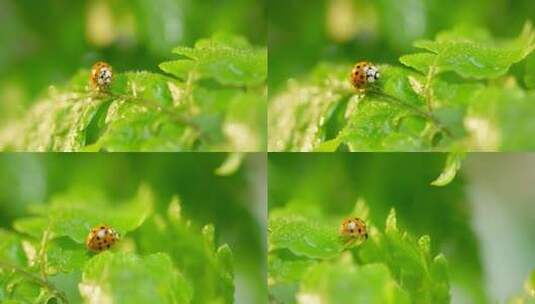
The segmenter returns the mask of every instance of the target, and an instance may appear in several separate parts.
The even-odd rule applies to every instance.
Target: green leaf
[[[431,182],[431,185],[436,186],[446,186],[454,179],[457,172],[461,167],[462,160],[465,158],[465,154],[457,152],[452,152],[448,154],[446,161],[445,166],[442,172],[435,180]]]
[[[131,103],[127,101],[120,101],[115,103],[109,108],[106,119],[109,122],[106,129],[94,145],[100,150],[113,152],[120,151],[186,151],[191,150],[198,137],[198,133],[180,122],[181,118],[171,112],[167,112],[161,109],[156,109],[152,111],[148,111],[145,107]]]
[[[305,256],[311,258],[329,258],[337,255],[343,250],[343,242],[338,238],[338,225],[330,225],[321,221],[297,215],[281,215],[279,216],[270,216],[269,223],[270,238],[269,239],[269,250],[286,249],[290,250],[294,254],[300,256]]]
[[[83,303],[79,290],[78,285],[81,280],[82,276],[82,265],[81,267],[71,272],[67,273],[59,273],[53,276],[49,276],[48,279],[50,283],[63,293],[65,297],[69,302],[67,303]],[[56,299],[58,298],[56,295]]]
[[[274,283],[269,286],[270,298],[271,301],[279,301],[275,303],[296,304],[296,300],[295,295],[297,293],[299,286],[297,283],[293,283],[289,284],[285,283]]]
[[[336,150],[340,147],[341,143],[341,140],[338,138],[334,138],[336,139],[329,140],[322,143],[317,147],[315,148],[314,152],[336,152]]]
[[[192,60],[176,60],[172,61],[164,62],[159,65],[159,68],[165,72],[173,75],[183,80],[187,80],[191,72],[196,68],[196,62]],[[196,75],[192,74],[192,78]]]
[[[10,271],[5,271],[0,267],[0,301],[3,303],[13,303],[17,304],[34,303],[46,303],[54,297],[49,291],[34,282],[27,280],[24,276],[19,273]]]
[[[308,272],[304,275],[297,298],[299,303],[312,303],[310,302],[339,304],[348,303],[411,303],[407,293],[401,289],[391,276],[388,269],[383,264],[372,264],[361,266],[356,266],[347,255],[338,261],[334,262],[324,262],[310,268]]]
[[[313,70],[308,78],[300,82],[289,80],[287,89],[271,99],[268,110],[268,122],[269,130],[268,151],[312,151],[323,141],[333,139],[325,137],[325,128],[331,120],[336,120],[337,110],[344,111],[343,107],[347,100],[350,93],[347,74],[347,66],[322,63]],[[335,122],[333,128],[339,130],[344,126]]]
[[[34,257],[30,251],[33,249],[28,241],[24,240],[18,235],[12,232],[6,230],[0,229],[0,303],[47,303],[48,300],[54,297],[50,290],[39,284],[38,280],[30,279],[32,275],[30,267],[33,263]]]
[[[526,72],[524,77],[524,81],[527,88],[531,89],[535,89],[535,53],[532,53],[526,60],[526,68],[525,66]]]
[[[224,162],[214,171],[215,174],[221,176],[228,176],[232,175],[237,171],[238,171],[242,164],[245,154],[243,153],[230,153],[226,158]]]
[[[96,301],[100,303],[108,302],[119,303],[190,303],[192,296],[192,289],[190,285],[182,275],[173,265],[169,256],[162,253],[141,257],[131,253],[113,253],[107,251],[93,257],[84,268],[81,282],[79,286],[80,292],[86,302],[91,303]]]
[[[48,230],[51,234],[50,238],[55,238],[63,236],[67,236],[76,242],[80,244],[84,242],[90,230],[95,226],[101,224],[106,224],[116,229],[122,236],[140,226],[152,210],[153,201],[153,197],[150,189],[142,185],[139,190],[137,196],[132,199],[121,204],[113,204],[98,194],[91,194],[80,191],[73,191],[67,194],[53,198],[48,208],[44,217],[38,218],[34,217],[27,219],[16,220],[14,227],[33,236],[42,236],[45,230]],[[44,219],[48,224],[43,226]]]
[[[402,151],[429,150],[433,145],[433,138],[437,133],[441,132],[440,127],[435,118],[424,110],[425,102],[420,92],[423,81],[421,77],[405,69],[383,66],[381,70],[383,75],[378,85],[381,91],[371,90],[356,104],[348,117],[348,123],[340,134],[341,138],[348,146],[351,151]]]
[[[27,259],[22,246],[21,240],[19,236],[13,233],[3,229],[0,229],[0,261],[9,263],[16,266],[27,266]],[[2,264],[0,264],[0,269],[2,268]]]
[[[83,247],[69,239],[65,238],[60,238],[47,244],[46,261],[46,273],[49,275],[56,275],[59,273],[70,273],[82,269],[86,262],[91,256],[88,250],[84,247]]]
[[[410,151],[428,149],[429,145],[423,137],[427,127],[427,122],[422,118],[413,115],[408,110],[384,101],[376,100],[363,100],[359,107],[358,111],[354,112],[347,126],[343,131],[341,139],[346,143],[351,151]]]
[[[23,217],[15,220],[13,224],[14,229],[19,232],[27,234],[37,239],[41,238],[42,234],[46,229],[48,224],[48,219],[44,217],[38,216],[30,217]]]
[[[117,75],[112,90],[117,95],[101,96],[88,92],[79,93],[65,92],[55,92],[37,102],[23,120],[11,124],[0,133],[0,149],[21,151],[77,151],[81,150],[134,151],[172,151],[191,150],[194,142],[199,136],[179,112],[172,109],[174,100],[168,87],[172,85],[168,79],[161,75],[146,73],[129,73]]]
[[[424,74],[428,73],[430,67],[435,65],[436,55],[428,53],[414,53],[416,54],[411,54],[400,57],[400,62],[409,67],[413,68],[418,71]]]
[[[462,76],[468,78],[495,78],[505,74],[511,65],[522,60],[534,50],[535,46],[535,33],[530,23],[526,23],[522,32],[518,38],[502,43],[495,43],[483,35],[472,32],[467,33],[461,30],[455,30],[438,34],[435,41],[420,41],[415,43],[415,47],[424,48],[432,53],[420,53],[402,57],[401,62],[424,73],[428,73],[431,71],[436,74],[447,71],[453,71]]]
[[[170,106],[173,102],[173,97],[169,87],[174,84],[174,80],[165,76],[153,73],[142,71],[144,72],[130,72],[118,74],[114,79],[111,89],[112,93],[119,95],[129,95],[148,101],[153,102],[155,106]]]
[[[179,196],[175,195],[171,200],[168,207],[167,212],[167,216],[170,222],[175,223],[179,223],[181,219],[182,215],[182,203]]]
[[[470,104],[478,95],[484,87],[483,85],[477,83],[459,84],[451,83],[437,79],[434,79],[431,84],[432,100],[434,107],[433,113],[436,118],[449,132],[451,137],[458,139],[466,138],[467,132],[464,120],[466,116],[467,108]],[[455,149],[455,144],[449,149],[450,150]]]
[[[367,242],[363,244],[359,254],[364,264],[377,263],[385,264],[393,275],[393,277],[403,290],[407,291],[413,303],[450,303],[449,286],[449,280],[446,261],[443,256],[439,255],[433,258],[431,254],[430,237],[424,236],[417,240],[405,232],[402,232],[397,226],[397,221],[394,208],[392,209],[387,219],[384,234],[376,233],[372,233],[371,242]]]
[[[52,202],[49,218],[51,219],[52,225],[52,232],[57,236],[65,235],[80,243],[84,242],[89,230],[100,223],[105,223],[116,229],[122,236],[140,226],[151,212],[153,203],[153,196],[151,190],[145,186],[140,187],[137,195],[131,200],[119,205],[114,205],[83,200],[79,201],[73,201],[71,197],[60,197]]]
[[[228,38],[214,37],[211,39],[207,39],[197,42],[194,48],[182,47],[175,48],[173,52],[188,58],[179,60],[162,63],[159,67],[166,72],[173,74],[179,78],[186,79],[190,74],[194,77],[207,78],[212,78],[224,85],[243,86],[254,86],[262,84],[266,80],[267,74],[267,51],[265,48],[259,49],[251,47],[245,40],[238,38]]]
[[[181,217],[177,217],[175,212],[170,212],[168,221],[157,214],[142,225],[139,231],[139,251],[145,253],[161,252],[165,250],[169,252],[175,264],[189,281],[195,291],[191,303],[232,303],[234,299],[234,263],[230,247],[225,244],[219,246],[216,251],[216,233],[213,225],[209,224],[199,229]],[[176,210],[178,204],[175,200],[169,208]]]
[[[268,269],[269,281],[275,281],[278,283],[283,283],[300,282],[308,268],[318,263],[313,260],[286,260],[282,259],[275,255],[270,255],[268,260],[269,264]]]
[[[213,225],[212,224],[208,224],[203,227],[201,232],[202,234],[204,246],[208,253],[210,253],[214,252],[215,248],[214,237],[215,229]]]
[[[24,119],[8,126],[0,135],[0,148],[12,150],[49,151],[76,151],[80,149],[85,145],[86,139],[86,135],[85,131],[88,127],[98,111],[105,103],[105,99],[95,99],[88,93],[58,92],[54,89],[51,89],[48,97],[36,103],[29,111]]]
[[[234,295],[235,291],[234,282],[234,261],[232,252],[230,248],[227,244],[224,244],[219,247],[216,252],[215,257],[218,272],[220,280],[216,286],[218,287],[216,293],[221,295],[224,300],[229,302],[229,303],[234,301]]]

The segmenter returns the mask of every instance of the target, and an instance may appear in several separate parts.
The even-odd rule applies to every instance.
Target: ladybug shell
[[[367,239],[368,235],[367,234],[366,225],[362,219],[354,217],[356,218],[350,218],[343,221],[340,227],[340,235],[345,236],[343,237],[358,238],[364,237],[363,238]]]
[[[360,62],[356,63],[351,73],[351,82],[353,86],[358,89],[362,89],[370,82],[372,82],[379,78],[379,74],[376,67],[372,63],[365,61]]]
[[[100,61],[94,64],[91,71],[90,78],[90,83],[93,88],[101,91],[105,91],[110,85],[113,77],[113,73],[112,68],[108,63]]]
[[[86,241],[86,245],[89,250],[95,252],[100,252],[107,249],[111,248],[119,239],[119,234],[112,228],[108,226],[103,224],[97,226],[92,229],[87,237]]]

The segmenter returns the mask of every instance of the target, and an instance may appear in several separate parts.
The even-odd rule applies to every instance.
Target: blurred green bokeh
[[[436,33],[460,25],[476,26],[486,28],[497,37],[514,37],[522,28],[524,21],[535,18],[535,5],[532,0],[381,0],[375,1],[357,0],[271,0],[268,5],[269,49],[269,84],[272,93],[281,89],[287,79],[297,77],[308,72],[320,61],[343,62],[354,62],[360,58],[376,62],[393,64],[398,63],[398,57],[411,51],[411,43],[417,39],[433,38]]]
[[[216,32],[228,32],[244,36],[255,45],[266,45],[267,34],[265,0],[256,1],[246,0],[117,0],[113,1],[101,0],[86,1],[82,0],[37,1],[29,0],[0,0],[0,87],[0,120],[5,121],[11,118],[17,118],[46,87],[69,79],[79,68],[90,68],[92,64],[98,60],[104,60],[112,63],[116,71],[135,70],[158,71],[158,64],[172,57],[171,49],[179,45],[191,46],[197,39],[209,37]]]
[[[119,201],[133,197],[141,183],[147,184],[155,194],[156,200],[155,213],[166,215],[172,196],[179,195],[181,200],[183,217],[191,220],[194,225],[199,226],[211,223],[215,226],[216,240],[218,244],[228,243],[234,255],[235,265],[236,303],[263,303],[266,298],[266,285],[258,283],[265,280],[266,255],[265,240],[266,235],[265,184],[265,158],[258,154],[251,154],[245,158],[240,169],[230,176],[220,176],[215,174],[215,170],[226,160],[227,154],[190,154],[186,153],[178,154],[153,153],[133,154],[11,154],[1,153],[0,160],[0,228],[12,230],[12,224],[15,219],[28,215],[28,209],[32,205],[45,203],[54,196],[72,189],[95,189],[101,191],[111,199]]]
[[[268,209],[272,210],[290,203],[329,216],[343,217],[351,212],[358,198],[364,199],[370,209],[370,220],[374,223],[383,223],[391,207],[396,209],[398,226],[416,236],[427,234],[431,237],[432,252],[442,252],[448,261],[451,284],[452,303],[503,303],[510,297],[522,292],[522,284],[535,267],[535,248],[533,242],[535,227],[535,192],[530,185],[534,177],[535,159],[532,155],[486,154],[469,154],[456,178],[448,186],[438,187],[429,184],[442,172],[447,154],[403,153],[344,153],[340,154],[308,153],[273,153],[269,155],[268,168],[269,183],[268,198]]]

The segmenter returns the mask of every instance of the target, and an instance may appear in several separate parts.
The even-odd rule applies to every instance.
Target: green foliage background
[[[264,1],[233,0],[224,2],[179,0],[135,1],[20,1],[8,1],[0,2],[0,7],[5,16],[0,22],[0,43],[5,46],[0,52],[0,142],[1,150],[32,151],[192,151],[265,151],[267,81],[266,16]],[[115,78],[110,94],[97,94],[88,90],[89,68],[100,59],[113,65]]]
[[[269,10],[280,12],[269,16],[270,39],[269,82],[270,89],[268,150],[273,151],[442,151],[460,150],[471,151],[532,150],[534,143],[530,135],[534,132],[531,120],[535,98],[533,88],[535,35],[529,22],[535,15],[535,8],[530,0],[510,1],[428,1],[418,0],[392,1],[328,0],[305,4],[301,1],[275,1],[269,3]],[[377,63],[383,75],[376,87],[361,96],[349,85],[348,77],[354,63],[362,59]]]
[[[50,300],[57,288],[72,304],[110,297],[117,303],[133,303],[150,299],[156,303],[264,303],[266,298],[265,279],[265,192],[258,186],[264,175],[261,156],[248,155],[234,172],[218,170],[228,156],[222,154],[143,154],[12,155],[6,154],[0,155],[0,178],[2,186],[0,202],[0,303],[63,303],[58,299]],[[97,255],[87,252],[84,243],[89,227],[105,222],[119,231],[124,238],[112,250]],[[44,231],[48,231],[48,240],[45,252],[45,268],[38,258]],[[43,277],[54,289],[33,282],[34,277]],[[17,266],[21,271],[12,272],[10,266]],[[31,276],[23,275],[22,271],[29,272]]]
[[[315,153],[303,155],[288,153],[273,153],[269,159],[269,246],[268,253],[270,298],[277,303],[303,303],[316,297],[336,303],[344,303],[343,299],[367,299],[368,303],[397,303],[427,301],[438,303],[451,303],[475,303],[504,302],[517,294],[523,294],[522,284],[535,268],[533,252],[533,246],[531,242],[535,210],[531,206],[534,196],[527,183],[521,182],[529,172],[520,168],[533,165],[533,158],[495,155],[469,154],[459,174],[448,185],[436,186],[431,184],[442,173],[447,155],[414,153],[367,153],[335,154]],[[342,220],[350,216],[357,216],[366,220],[371,238],[358,246],[346,249],[338,237],[338,228]],[[500,182],[497,176],[505,172],[511,175],[510,183]],[[512,188],[491,203],[489,199],[502,189]],[[529,296],[517,303],[529,303]],[[511,251],[501,250],[502,246],[510,246]],[[518,225],[505,225],[509,221],[514,221]],[[369,292],[373,285],[378,290]],[[526,287],[527,294],[534,289]],[[368,278],[356,280],[356,276]],[[513,286],[509,283],[513,280],[517,283]],[[495,228],[498,222],[501,229]]]

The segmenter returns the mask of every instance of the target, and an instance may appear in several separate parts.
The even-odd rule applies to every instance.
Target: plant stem
[[[424,86],[423,93],[424,97],[425,97],[428,109],[428,112],[431,114],[433,110],[432,108],[432,104],[431,83],[432,79],[435,74],[436,70],[436,64],[439,57],[438,55],[437,55],[434,60],[432,65],[429,68],[426,78],[426,82]]]
[[[38,255],[39,266],[40,268],[40,272],[42,280],[46,280],[46,246],[49,238],[50,232],[50,226],[48,226],[43,233],[42,239],[41,240],[40,247]]]
[[[64,303],[68,304],[69,302],[63,292],[58,289],[52,284],[45,279],[42,278],[15,265],[2,261],[0,261],[0,268],[10,269],[23,275],[35,283],[45,288],[55,296],[56,296]]]
[[[429,72],[427,76],[425,86],[424,84],[423,94],[426,100],[427,105],[429,114],[430,113],[432,113],[432,106],[431,104],[432,102],[430,94],[430,83],[433,73],[434,68],[432,66],[429,68]]]

